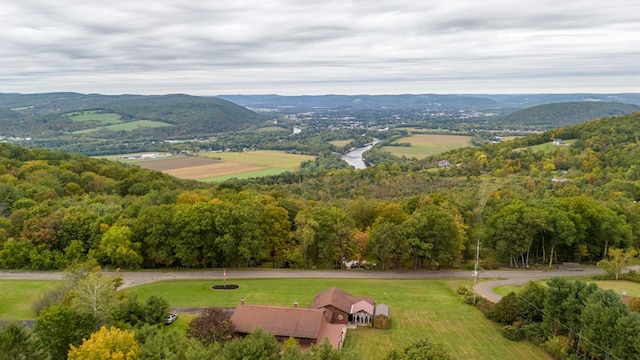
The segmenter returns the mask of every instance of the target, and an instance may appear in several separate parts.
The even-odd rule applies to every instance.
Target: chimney
[[[241,301],[241,305],[244,305],[245,303],[245,299],[243,296],[240,301]]]
[[[298,302],[294,302],[293,306],[295,307],[293,308],[298,308]]]

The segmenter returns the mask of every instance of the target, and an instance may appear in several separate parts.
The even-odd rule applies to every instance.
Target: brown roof
[[[374,305],[375,301],[372,297],[353,296],[336,287],[333,287],[324,291],[317,293],[314,299],[311,307],[315,309],[323,308],[328,306],[332,306],[346,313],[351,313],[352,305],[357,303],[363,300],[369,304]]]
[[[321,343],[326,335],[333,336],[335,331],[332,329],[325,330],[329,332],[324,335],[325,328],[328,324],[324,309],[315,309],[291,307],[263,306],[257,305],[237,305],[231,319],[235,327],[235,331],[241,333],[251,333],[257,326],[267,332],[277,336],[311,339],[316,340],[317,343]],[[332,343],[336,341],[329,339]]]

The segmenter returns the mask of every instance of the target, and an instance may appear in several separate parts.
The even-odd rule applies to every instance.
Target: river
[[[356,148],[344,154],[343,154],[341,158],[356,169],[363,169],[367,168],[367,165],[362,157],[363,153],[367,151],[372,147],[380,141],[376,139],[371,143],[363,147]]]

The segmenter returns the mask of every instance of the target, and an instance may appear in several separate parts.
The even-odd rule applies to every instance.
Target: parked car
[[[170,314],[167,318],[165,324],[172,324],[176,319],[177,321],[178,315],[176,314]]]

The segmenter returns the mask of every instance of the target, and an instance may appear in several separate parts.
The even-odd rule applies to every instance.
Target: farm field
[[[153,128],[157,127],[174,126],[168,123],[156,121],[148,120],[136,120],[138,121],[125,122],[113,124],[107,126],[81,130],[73,132],[75,134],[83,134],[93,132],[102,129],[107,129],[113,131],[130,131],[141,128]]]
[[[394,146],[386,146],[382,147],[382,151],[387,151],[395,156],[400,157],[404,156],[408,158],[414,158],[421,159],[431,155],[435,155],[441,153],[454,149],[469,146],[471,146],[471,136],[424,134],[416,134],[399,139],[395,143],[410,143],[412,147]]]
[[[82,112],[77,112],[65,114],[68,117],[73,121],[81,122],[90,121],[94,121],[99,123],[102,125],[109,125],[114,124],[121,123],[121,115],[114,113],[105,113],[97,111],[84,111]]]
[[[350,143],[350,142],[354,140],[352,139],[348,140],[339,140],[329,141],[329,143],[337,147],[339,147],[341,148],[345,146]]]
[[[450,352],[453,359],[492,359],[503,358],[507,353],[512,357],[531,359],[551,359],[545,352],[529,343],[509,341],[501,336],[498,325],[485,318],[483,314],[474,307],[464,304],[455,292],[459,285],[472,286],[467,280],[382,280],[360,279],[262,279],[257,280],[239,280],[226,282],[241,285],[238,290],[213,291],[209,287],[221,281],[172,281],[141,285],[128,289],[144,299],[153,294],[163,296],[174,306],[196,307],[207,306],[235,306],[243,296],[248,304],[264,304],[284,306],[292,306],[295,301],[302,307],[309,307],[315,294],[332,286],[338,287],[354,295],[373,296],[377,303],[389,304],[392,320],[392,330],[382,330],[366,328],[348,331],[344,348],[357,349],[364,359],[381,359],[392,347],[403,347],[420,338],[427,337],[432,341],[442,343]]]
[[[180,156],[128,161],[144,168],[163,172],[181,179],[188,179],[211,182],[218,182],[233,178],[245,178],[275,175],[288,171],[297,171],[301,162],[314,159],[313,156],[290,154],[278,151],[268,151],[231,152],[220,152],[200,153],[196,156]]]

